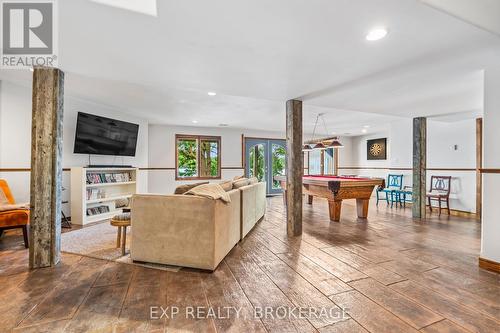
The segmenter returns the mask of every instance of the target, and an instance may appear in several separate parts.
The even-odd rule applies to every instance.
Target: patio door
[[[285,140],[252,138],[245,138],[245,159],[246,163],[245,168],[245,173],[247,177],[257,177],[261,181],[265,181],[267,184],[267,195],[279,194],[282,192],[279,182],[274,180],[274,176],[279,175],[284,175],[285,171],[286,155]]]

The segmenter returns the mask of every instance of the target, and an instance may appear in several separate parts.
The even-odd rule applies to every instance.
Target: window
[[[322,174],[321,169],[322,165],[321,158],[323,156],[322,151],[318,150],[313,150],[309,152],[309,174],[312,175],[320,175]]]
[[[331,175],[336,174],[336,160],[338,157],[338,150],[331,148],[323,150],[314,150],[307,152],[308,156],[304,160],[308,159],[308,174],[313,175]]]
[[[221,138],[218,136],[204,136],[182,135],[176,135],[176,179],[221,179],[220,154],[220,146]]]

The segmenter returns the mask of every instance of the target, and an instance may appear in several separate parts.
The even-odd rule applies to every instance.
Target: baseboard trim
[[[451,215],[457,216],[461,217],[472,218],[478,219],[478,217],[476,213],[475,213],[464,211],[452,209],[450,209],[451,213]]]
[[[498,273],[500,273],[500,263],[499,263],[495,261],[479,257],[478,261],[479,265],[479,267],[484,269]]]
[[[450,215],[467,218],[479,219],[479,217],[476,213],[465,211],[454,209],[450,209]],[[427,204],[426,209],[428,216],[434,215],[438,215],[439,207],[437,207],[433,206],[433,210],[432,214],[431,212],[428,205]],[[442,215],[443,215],[447,214],[446,208],[442,208]],[[412,206],[412,202],[408,202],[407,201],[406,206],[410,207]]]

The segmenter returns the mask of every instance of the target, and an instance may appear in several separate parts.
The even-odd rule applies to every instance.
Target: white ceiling
[[[284,130],[284,103],[287,99],[300,98],[304,101],[304,131],[311,132],[317,112],[325,112],[328,131],[359,134],[363,125],[371,125],[370,131],[376,131],[393,119],[421,115],[434,116],[445,115],[439,119],[449,121],[477,114],[482,111],[482,70],[484,63],[500,55],[500,37],[415,0],[181,0],[162,0],[157,2],[156,16],[110,6],[87,0],[59,1],[60,17],[59,65],[66,73],[66,92],[79,97],[110,105],[158,123],[186,125],[215,126],[224,122],[233,127],[272,130]],[[386,26],[390,34],[380,42],[367,42],[364,37],[375,26]],[[29,72],[0,70],[0,78],[29,82]],[[217,91],[217,97],[207,96],[207,91]]]

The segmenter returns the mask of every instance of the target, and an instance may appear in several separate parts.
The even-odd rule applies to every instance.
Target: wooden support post
[[[413,196],[412,216],[415,218],[426,218],[426,117],[413,118]]]
[[[29,264],[30,268],[37,268],[55,266],[60,260],[61,216],[62,164],[63,118],[64,73],[60,69],[36,67],[33,74],[32,105],[32,135],[30,201],[30,237]]]
[[[302,101],[296,100],[290,100],[286,102],[286,147],[287,154],[286,173],[287,177],[286,192],[286,202],[287,232],[288,236],[300,236],[302,233],[302,189],[303,165],[302,138]]]
[[[334,148],[334,175],[337,176],[338,176],[339,160],[339,150],[338,148]]]
[[[476,217],[481,219],[482,209],[482,177],[481,170],[483,166],[483,119],[479,117],[476,121]]]

